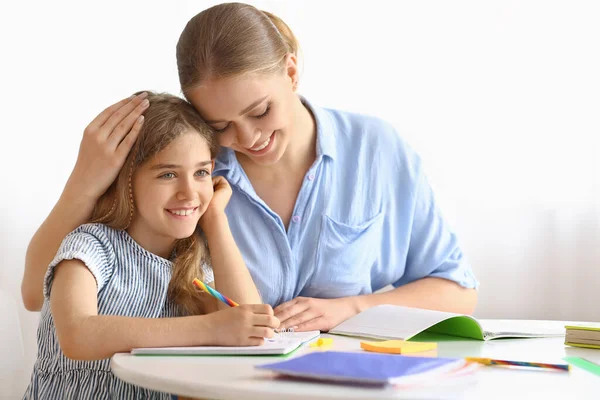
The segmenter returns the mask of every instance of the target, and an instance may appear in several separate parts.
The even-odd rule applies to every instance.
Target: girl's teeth
[[[271,140],[270,136],[263,144],[258,147],[252,148],[251,150],[255,151],[259,151],[265,148],[270,142],[270,138]]]
[[[191,209],[187,210],[170,210],[168,211],[176,215],[183,216],[191,215],[194,211],[194,209]]]

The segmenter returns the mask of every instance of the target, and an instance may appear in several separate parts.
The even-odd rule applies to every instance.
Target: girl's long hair
[[[97,202],[91,218],[91,222],[104,224],[118,230],[126,230],[131,222],[135,212],[135,203],[132,190],[132,176],[139,166],[149,160],[182,134],[189,131],[197,132],[206,141],[213,159],[217,156],[218,145],[213,132],[188,102],[176,96],[148,91],[149,106],[144,113],[144,122],[137,139],[115,181]],[[204,278],[202,265],[211,263],[206,239],[198,227],[193,235],[187,238],[177,240],[174,255],[172,276],[168,289],[168,297],[190,315],[205,313],[205,296],[191,284],[195,277]]]

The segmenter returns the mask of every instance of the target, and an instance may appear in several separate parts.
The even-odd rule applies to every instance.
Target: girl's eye
[[[261,114],[253,117],[259,119],[260,119],[268,115],[271,108],[271,103],[269,103],[266,108],[264,112]]]
[[[210,172],[209,171],[204,169],[205,170],[200,170],[196,172],[196,175],[202,177],[210,176]]]
[[[176,176],[175,175],[173,172],[169,172],[167,173],[166,173],[160,176],[159,178],[164,179],[172,179]]]

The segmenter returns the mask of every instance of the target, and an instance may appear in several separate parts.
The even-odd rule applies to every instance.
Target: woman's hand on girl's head
[[[225,178],[220,176],[212,177],[214,192],[213,196],[206,210],[202,216],[199,222],[203,230],[206,231],[210,224],[215,223],[220,218],[225,217],[225,209],[232,195],[232,190],[229,184]]]
[[[274,316],[272,306],[265,304],[255,304],[253,305],[243,305],[222,310],[206,315],[202,317],[206,323],[207,335],[209,339],[207,345],[238,346],[250,346],[263,344],[265,338],[271,338],[274,334],[273,330],[279,327],[279,320]]]
[[[74,191],[76,196],[84,196],[95,201],[107,190],[117,176],[137,138],[143,122],[142,114],[149,105],[146,92],[136,96],[125,99],[109,107],[99,114],[86,128],[83,135],[76,164],[67,184],[67,189]]]

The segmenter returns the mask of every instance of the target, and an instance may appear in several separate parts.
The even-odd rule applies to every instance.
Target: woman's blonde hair
[[[298,43],[290,28],[278,17],[268,12],[261,11],[250,5],[239,3],[224,3],[209,8],[199,13],[188,22],[181,35],[177,44],[176,53],[180,84],[184,93],[210,79],[236,76],[254,73],[267,74],[281,71],[285,64],[287,54],[298,55]]]
[[[115,181],[97,202],[91,218],[91,222],[104,224],[115,229],[124,230],[130,225],[135,209],[132,187],[132,176],[139,166],[148,161],[183,133],[193,131],[201,135],[208,145],[212,158],[217,157],[218,145],[213,131],[204,122],[191,104],[180,98],[172,95],[147,91],[150,105],[144,113],[144,122],[137,139]],[[176,241],[175,254],[172,276],[168,289],[168,295],[170,299],[181,306],[188,314],[199,314],[204,312],[204,296],[192,286],[192,281],[196,276],[203,280],[202,264],[210,262],[207,244],[202,232],[198,228],[192,236]]]

